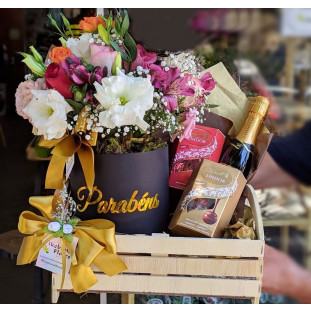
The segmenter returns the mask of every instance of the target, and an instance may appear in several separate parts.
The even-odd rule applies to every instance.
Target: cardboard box
[[[188,183],[193,171],[201,165],[203,159],[208,159],[215,162],[219,160],[223,145],[226,138],[221,131],[215,128],[211,128],[209,127],[196,125],[192,132],[191,137],[187,139],[186,138],[179,142],[174,158],[169,179],[169,185],[170,187],[183,190]]]
[[[184,236],[197,236],[222,237],[224,230],[228,225],[230,221],[246,184],[246,180],[242,172],[230,166],[225,165],[213,162],[205,159],[202,163],[201,167],[194,173],[185,190],[170,223],[169,228],[173,233]]]

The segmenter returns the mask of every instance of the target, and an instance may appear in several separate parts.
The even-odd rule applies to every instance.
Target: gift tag
[[[62,238],[55,238],[51,240],[40,249],[36,263],[36,267],[37,266],[57,274],[62,274]],[[68,274],[71,263],[71,257],[70,253],[66,247],[66,269],[65,273]],[[78,238],[73,237],[72,246],[75,251],[78,242]]]

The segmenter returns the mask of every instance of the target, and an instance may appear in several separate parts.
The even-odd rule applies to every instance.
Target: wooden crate
[[[110,277],[102,273],[95,266],[93,269],[99,281],[88,291],[98,293],[122,293],[157,294],[177,296],[181,295],[202,297],[207,296],[251,299],[253,303],[258,303],[261,291],[261,281],[263,268],[264,238],[262,221],[260,212],[253,188],[247,184],[246,188],[248,200],[254,215],[258,240],[235,240],[209,238],[173,237],[163,234],[155,234],[151,236],[139,235],[117,235],[117,251],[128,267],[127,271],[118,275]],[[57,303],[61,279],[60,275],[52,274],[52,302]],[[62,291],[72,291],[70,277],[66,277]]]

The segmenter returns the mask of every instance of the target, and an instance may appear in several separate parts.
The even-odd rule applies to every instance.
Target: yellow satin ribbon
[[[92,148],[90,144],[78,134],[72,134],[70,135],[66,135],[59,139],[46,140],[42,137],[39,143],[39,146],[47,148],[51,148],[54,147],[52,151],[52,157],[50,161],[46,176],[45,187],[48,189],[62,189],[64,184],[63,177],[65,165],[68,158],[77,153],[82,167],[85,178],[86,184],[89,191],[92,192],[95,177],[94,166],[94,153]]]
[[[73,236],[80,239],[74,252],[71,244],[62,237],[63,271],[61,288],[63,284],[65,274],[65,245],[71,254],[72,263],[69,271],[74,292],[79,293],[86,291],[98,281],[89,265],[95,264],[101,271],[110,276],[117,274],[127,269],[127,268],[116,252],[115,227],[113,222],[103,219],[93,219],[95,220],[81,221],[74,227]],[[47,242],[46,237],[49,241],[53,236],[49,237],[43,232],[43,228],[47,226],[52,220],[53,207],[56,201],[54,196],[39,196],[29,198],[29,203],[41,212],[42,216],[37,215],[29,211],[25,211],[21,214],[19,219],[18,228],[21,233],[30,235],[24,238],[17,259],[17,265],[21,265],[30,263],[36,259],[40,250]]]

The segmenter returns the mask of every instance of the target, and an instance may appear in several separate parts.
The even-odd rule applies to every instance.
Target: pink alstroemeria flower
[[[96,66],[103,67],[107,67],[107,72],[108,76],[111,76],[111,69],[115,58],[117,54],[117,51],[114,51],[111,47],[94,44],[90,44],[90,48],[91,54],[90,64],[96,67]]]
[[[166,71],[165,69],[158,65],[151,65],[150,67],[151,81],[155,88],[162,89],[164,101],[168,104],[164,107],[171,112],[177,108],[178,104],[178,96],[194,96],[194,87],[188,85],[188,77],[180,77],[180,72],[178,68],[170,68]]]
[[[70,71],[69,75],[73,81],[77,84],[83,84],[88,83],[91,75],[86,69],[85,66],[81,65],[79,65],[77,66],[71,70]]]
[[[71,65],[74,69],[77,66],[82,64],[81,60],[77,57],[73,55],[71,55],[65,59],[61,64],[61,66],[66,72],[68,75],[70,72]]]
[[[209,72],[207,72],[200,78],[200,82],[203,89],[207,92],[209,92],[213,90],[216,84],[212,76]]]
[[[180,76],[180,72],[178,68],[171,68],[170,67],[168,71],[165,71],[161,66],[153,64],[149,66],[149,68],[151,77],[151,81],[155,88],[157,88],[166,89],[172,82],[174,80]]]
[[[96,81],[101,84],[103,82],[101,82],[104,77],[106,77],[108,72],[107,67],[95,67],[95,68],[92,74],[91,74],[89,79],[89,83],[92,84]]]
[[[150,65],[155,63],[157,59],[157,54],[154,52],[147,52],[143,46],[139,44],[137,44],[137,56],[134,62],[132,62],[130,67],[130,71],[133,71],[139,66],[143,67],[145,69],[149,69]]]
[[[194,109],[185,113],[185,120],[181,122],[183,124],[185,128],[179,140],[181,141],[185,138],[188,139],[191,137],[192,131],[195,127],[196,123],[196,110]]]
[[[215,82],[212,76],[209,72],[207,72],[199,79],[196,77],[189,74],[185,74],[185,77],[189,78],[188,79],[188,81],[192,81],[194,83],[193,85],[196,90],[202,89],[201,90],[201,95],[193,96],[188,96],[183,100],[182,105],[184,108],[189,108],[197,104],[200,104],[204,102],[204,95],[208,95],[210,91],[212,91],[213,90],[215,86]]]

